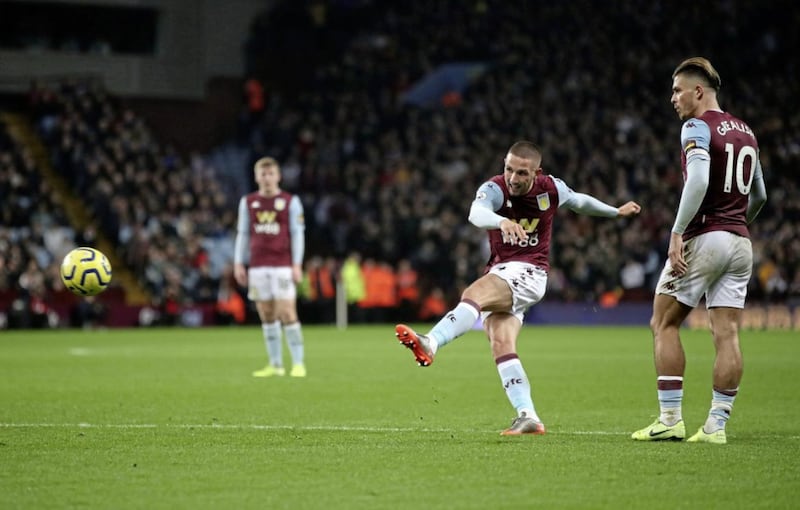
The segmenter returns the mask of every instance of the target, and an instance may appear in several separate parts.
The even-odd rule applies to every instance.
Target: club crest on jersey
[[[260,202],[256,200],[251,203],[250,207],[256,209],[256,208],[260,208]]]
[[[275,210],[280,211],[282,211],[286,206],[286,202],[284,198],[275,198],[274,206]]]
[[[549,209],[550,205],[549,193],[543,193],[536,196],[538,206],[541,211],[545,211]]]

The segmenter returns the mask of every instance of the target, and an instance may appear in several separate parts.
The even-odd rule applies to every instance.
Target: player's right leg
[[[397,324],[396,329],[396,335],[399,341],[413,352],[417,363],[421,366],[428,366],[433,362],[433,358],[439,348],[447,344],[472,329],[480,315],[483,304],[492,309],[509,311],[512,307],[514,302],[510,284],[499,275],[490,273],[483,276],[471,284],[463,293],[461,302],[453,309],[444,315],[426,335],[420,335],[404,324]],[[509,266],[521,272],[525,267],[516,267],[512,262]],[[544,284],[541,284],[539,294],[543,294]],[[542,282],[546,282],[546,274],[543,273]],[[530,278],[532,284],[541,283]]]
[[[670,426],[663,423],[658,419],[646,427],[636,431],[631,434],[632,439],[640,441],[662,441],[666,440],[677,441],[682,441],[685,437],[685,425],[683,419]]]
[[[685,426],[682,417],[683,379],[685,367],[685,356],[679,336],[679,328],[692,308],[679,302],[675,297],[664,294],[657,294],[654,299],[653,314],[651,321],[651,328],[654,340],[654,354],[657,377],[657,392],[660,410],[659,418],[646,427],[632,433],[630,438],[641,441],[682,440],[685,436]]]
[[[277,319],[274,302],[270,300],[258,300],[256,303],[256,308],[262,323],[262,333],[268,357],[268,363],[264,368],[257,370],[251,374],[255,377],[266,377],[281,376],[285,375],[285,370],[283,366],[282,345],[282,333],[281,324]],[[253,281],[251,278],[251,286]]]
[[[404,324],[398,324],[395,329],[397,340],[406,347],[411,350],[419,366],[424,367],[432,365],[435,353],[435,348],[427,336],[418,334],[411,328]]]
[[[264,378],[276,376],[284,376],[286,372],[285,373],[285,368],[273,366],[272,364],[268,364],[263,368],[252,372],[252,376],[255,377]]]

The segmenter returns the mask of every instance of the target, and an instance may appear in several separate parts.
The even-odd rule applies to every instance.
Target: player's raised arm
[[[641,211],[641,206],[634,201],[630,201],[618,207],[612,206],[588,194],[575,192],[560,179],[553,177],[559,196],[559,207],[566,207],[575,212],[586,215],[608,217],[624,217],[636,215]]]

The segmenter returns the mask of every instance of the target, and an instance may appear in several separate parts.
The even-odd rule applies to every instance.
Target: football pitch
[[[387,509],[656,508],[798,508],[800,495],[800,336],[795,332],[742,332],[746,372],[728,429],[728,445],[635,442],[628,435],[655,419],[657,406],[650,334],[646,328],[579,327],[524,327],[518,351],[531,380],[537,410],[548,428],[546,436],[500,437],[515,414],[507,400],[482,332],[472,331],[442,350],[431,368],[417,368],[410,353],[395,340],[392,326],[354,326],[345,331],[305,325],[307,378],[256,379],[250,373],[266,363],[260,328],[15,331],[0,332],[0,507],[4,509],[73,508]],[[709,407],[713,347],[708,332],[683,332],[688,361],[683,411],[689,435],[703,423]]]

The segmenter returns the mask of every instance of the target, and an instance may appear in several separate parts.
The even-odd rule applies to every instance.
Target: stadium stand
[[[206,154],[181,153],[156,139],[142,118],[92,80],[33,86],[29,115],[57,174],[69,184],[69,190],[55,193],[43,162],[28,171],[26,156],[37,141],[3,136],[0,148],[3,229],[0,233],[0,287],[7,296],[17,295],[24,261],[35,259],[55,292],[58,286],[53,268],[63,248],[46,247],[18,204],[37,204],[75,242],[96,226],[98,239],[106,239],[119,267],[132,272],[124,293],[136,293],[163,316],[174,316],[175,309],[209,300],[230,264],[237,198],[251,188],[251,163],[265,153],[282,161],[285,188],[300,194],[306,208],[308,256],[342,261],[351,253],[394,266],[409,259],[418,274],[422,299],[434,289],[450,304],[486,261],[485,235],[465,223],[470,198],[481,181],[500,168],[500,157],[511,140],[530,137],[545,147],[544,168],[574,187],[613,202],[634,198],[645,206],[642,216],[621,225],[562,213],[555,236],[547,300],[613,304],[621,300],[649,300],[666,251],[666,240],[680,189],[677,141],[680,124],[669,106],[669,76],[675,63],[691,54],[707,54],[723,74],[722,106],[747,119],[759,137],[769,193],[768,205],[751,231],[757,260],[751,288],[751,300],[800,304],[800,206],[795,169],[800,158],[797,62],[790,54],[797,45],[797,10],[750,0],[688,7],[664,1],[623,0],[610,9],[589,0],[558,4],[465,2],[286,2],[255,20],[245,42],[246,80],[260,81],[263,104],[254,110],[244,97],[238,137]],[[450,64],[468,62],[472,71],[420,102],[417,86]],[[67,196],[79,197],[89,214],[81,221],[67,204]],[[707,34],[699,41],[685,37],[692,32]]]

